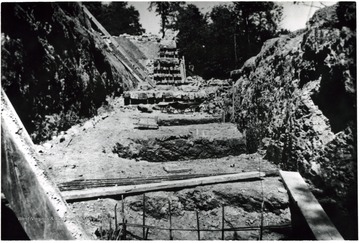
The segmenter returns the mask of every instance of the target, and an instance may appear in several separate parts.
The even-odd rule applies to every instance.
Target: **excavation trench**
[[[291,239],[290,215],[287,193],[278,177],[266,177],[264,181],[256,180],[203,186],[165,191],[150,192],[138,195],[128,196],[124,199],[124,208],[127,228],[125,237],[122,230],[122,201],[118,197],[71,203],[74,210],[82,214],[81,218],[84,225],[91,226],[89,230],[99,239],[114,239],[124,237],[128,240],[152,239],[163,240],[197,240],[199,236],[197,229],[199,222],[201,240],[257,240],[260,236],[260,226],[263,225],[261,236],[263,240]],[[131,134],[126,142],[117,142],[112,151],[123,159],[131,159],[136,166],[136,161],[147,161],[160,166],[165,164],[183,166],[195,170],[178,174],[167,174],[169,178],[176,175],[185,177],[194,175],[197,166],[208,166],[202,172],[206,172],[215,163],[218,169],[214,173],[227,172],[233,167],[233,172],[254,171],[259,168],[259,162],[263,163],[262,168],[266,170],[272,170],[277,169],[267,161],[262,160],[260,154],[250,158],[246,153],[245,139],[232,124],[208,123],[210,124],[187,124],[183,126],[162,126],[159,130],[137,131],[137,134]],[[117,214],[116,221],[119,225],[115,231],[115,205],[117,205]],[[143,232],[144,216],[145,211],[145,230]],[[170,214],[172,231],[170,232]],[[228,167],[223,172],[221,167]],[[264,219],[261,225],[261,214]],[[224,208],[224,224],[222,220]],[[244,165],[252,162],[252,165]]]
[[[290,213],[288,206],[288,197],[281,182],[276,177],[266,178],[262,186],[260,181],[252,181],[211,185],[173,191],[163,191],[147,193],[142,195],[124,197],[124,211],[128,226],[127,227],[126,240],[136,240],[143,239],[143,231],[142,226],[144,222],[143,214],[145,210],[145,224],[149,229],[146,235],[147,239],[169,240],[170,215],[171,213],[172,240],[198,240],[197,211],[199,216],[200,240],[222,240],[221,228],[225,228],[224,240],[255,240],[259,239],[261,220],[261,214],[263,214],[263,221],[262,240],[278,240],[291,238]],[[97,239],[107,239],[111,223],[113,229],[109,234],[113,234],[115,226],[115,213],[114,208],[117,204],[117,212],[118,232],[121,236],[122,222],[122,200],[107,198],[74,203],[70,204],[74,211],[79,214],[83,224],[96,235]],[[222,224],[222,211],[224,207],[224,224]],[[264,198],[264,208],[260,207]],[[263,185],[265,193],[261,194]]]
[[[199,124],[196,119],[203,119],[203,115],[196,113],[191,115],[175,114],[168,115],[154,110],[153,117],[167,118],[172,123],[172,119],[186,119],[186,124],[177,121],[171,126],[161,126],[156,130],[140,130],[133,125],[141,119],[148,119],[150,115],[131,110],[124,110],[110,115],[105,119],[100,119],[91,126],[82,125],[72,128],[79,133],[66,132],[65,141],[61,142],[59,137],[48,143],[48,149],[44,146],[40,147],[44,152],[44,157],[48,158],[51,169],[61,191],[89,189],[96,187],[122,187],[125,181],[132,185],[153,183],[157,180],[166,181],[175,176],[184,177],[216,175],[247,172],[268,171],[277,170],[276,166],[265,160],[258,154],[246,155],[246,145],[244,136],[240,133],[234,124],[226,123],[216,123],[210,119],[209,123]],[[142,193],[124,196],[124,214],[121,213],[122,209],[121,195],[93,200],[69,202],[72,211],[78,216],[83,227],[97,239],[113,239],[119,235],[113,230],[117,224],[117,233],[122,229],[123,215],[126,219],[126,240],[143,240],[143,212],[145,204],[145,230],[147,240],[170,240],[170,211],[171,215],[172,240],[197,240],[199,236],[197,229],[199,222],[201,240],[222,240],[222,228],[224,228],[224,240],[256,240],[260,238],[261,215],[263,215],[263,223],[262,240],[291,239],[290,214],[288,203],[288,196],[284,187],[278,176],[257,180],[206,185],[152,192],[146,192],[144,205]],[[116,224],[114,208],[117,204]],[[222,219],[222,211],[224,207],[224,225]],[[194,123],[187,124],[193,118]],[[62,161],[69,161],[65,166]],[[106,147],[103,141],[107,141]]]

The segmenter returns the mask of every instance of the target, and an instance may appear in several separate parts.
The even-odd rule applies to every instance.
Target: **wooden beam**
[[[300,218],[304,218],[307,224],[316,240],[344,240],[343,238],[331,221],[313,194],[312,194],[304,180],[298,172],[280,171],[280,175],[284,183],[287,190],[292,203],[291,207],[297,207],[291,212],[295,211],[301,213],[303,217],[299,216]],[[298,230],[295,227],[294,231]]]
[[[66,191],[62,192],[63,197],[67,200],[82,200],[92,198],[111,196],[128,194],[141,193],[152,191],[168,190],[169,189],[182,188],[198,186],[211,184],[233,182],[237,181],[254,179],[258,179],[265,176],[265,172],[245,172],[236,174],[215,176],[199,178],[185,180],[171,181],[139,185],[134,185],[118,187],[111,187],[93,188],[82,190],[78,190]]]
[[[1,103],[2,107],[1,118],[1,190],[27,235],[32,240],[60,240],[91,239],[80,225],[79,221],[67,206],[58,189],[49,176],[44,165],[39,159],[38,155],[34,148],[30,137],[3,90],[1,90]]]
[[[62,191],[81,190],[88,188],[107,187],[118,186],[139,185],[144,184],[157,183],[167,181],[171,181],[191,179],[205,177],[225,175],[229,175],[238,173],[242,173],[239,171],[235,171],[231,173],[213,173],[191,174],[170,174],[163,176],[140,177],[118,178],[113,178],[91,179],[79,179],[61,183],[57,184],[58,188]],[[274,176],[279,176],[278,171],[262,171],[265,173],[265,177]],[[184,167],[184,173],[188,172]],[[173,172],[175,171],[168,171],[168,173]]]

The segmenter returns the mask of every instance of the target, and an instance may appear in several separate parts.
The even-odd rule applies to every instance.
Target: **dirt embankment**
[[[248,150],[253,152],[260,148],[266,150],[267,158],[277,163],[284,169],[291,169],[298,170],[320,188],[318,195],[323,199],[323,205],[346,238],[356,238],[357,226],[356,213],[357,209],[356,118],[356,56],[355,3],[348,3],[342,2],[333,6],[322,9],[316,12],[309,22],[307,28],[291,34],[267,41],[258,55],[248,60],[241,70],[234,71],[239,78],[236,84],[236,118],[240,131],[246,131],[246,135]],[[346,214],[351,216],[347,218],[343,218]]]
[[[105,101],[107,95],[119,95],[125,90],[137,84],[121,63],[110,51],[109,47],[97,32],[92,30],[90,22],[83,13],[78,3],[3,3],[2,8],[2,53],[1,57],[2,85],[4,89],[35,143],[51,138],[58,131],[64,131],[79,122],[82,118],[86,118],[96,115],[98,109]]]

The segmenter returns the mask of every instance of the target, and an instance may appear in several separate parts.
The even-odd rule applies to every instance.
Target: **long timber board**
[[[167,190],[171,189],[182,188],[205,185],[211,184],[232,182],[244,180],[259,179],[265,176],[265,172],[245,172],[243,173],[206,177],[183,180],[171,181],[138,185],[134,185],[117,187],[107,187],[93,188],[81,190],[63,191],[62,194],[65,199],[69,201],[78,200],[83,200],[93,198],[111,196],[130,194],[141,193],[152,191]]]
[[[30,137],[15,111],[6,95],[2,89],[1,94],[1,166],[1,190],[27,235],[32,240],[64,240],[91,239],[80,225],[78,220],[68,207],[59,190],[48,176],[42,162],[39,160]]]
[[[282,171],[280,169],[280,175],[288,192],[289,195],[293,201],[295,206],[299,209],[306,222],[313,234],[316,240],[344,240],[341,235],[333,224],[328,216],[313,194],[312,194],[307,185],[302,177],[298,172]]]

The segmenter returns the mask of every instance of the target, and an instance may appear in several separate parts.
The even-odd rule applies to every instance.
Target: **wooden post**
[[[126,240],[127,226],[126,228],[127,220],[125,220],[124,225],[124,231],[123,236],[123,240]]]
[[[173,240],[172,231],[172,223],[171,208],[171,203],[170,198],[168,202],[169,208],[169,217],[170,229],[169,227],[170,240]]]
[[[200,240],[200,229],[199,218],[198,211],[196,211],[197,225],[198,240]]]
[[[108,240],[110,240],[112,231],[111,219],[111,215],[109,213],[108,217],[109,215],[109,227],[108,236]]]
[[[117,212],[116,207],[117,209],[117,205],[116,203],[114,207],[115,219],[115,230],[116,232],[118,228],[117,217]]]
[[[263,236],[263,214],[264,200],[263,201],[261,205],[261,211],[260,226],[260,231],[259,240],[262,240]]]
[[[126,240],[126,223],[125,219],[124,204],[124,197],[125,196],[121,195],[122,203],[122,231],[123,233],[121,238],[123,239],[121,240]]]
[[[145,216],[146,218],[145,213],[146,209],[145,202],[145,194],[143,194],[143,239],[147,238],[146,237],[145,221],[146,220]]]
[[[149,227],[148,229],[147,227],[146,231],[145,240],[149,240],[148,239]]]
[[[111,216],[109,213],[108,217],[109,215],[109,225],[110,231],[112,229]]]
[[[231,108],[233,108],[232,115],[232,122],[235,122],[235,110],[234,106],[235,96],[234,98],[235,92],[235,88],[234,87],[235,81],[233,81],[232,89],[233,89],[232,97],[232,101],[233,105],[232,103],[233,107]]]
[[[224,226],[225,220],[224,211],[224,207],[222,204],[222,240],[224,240]]]

